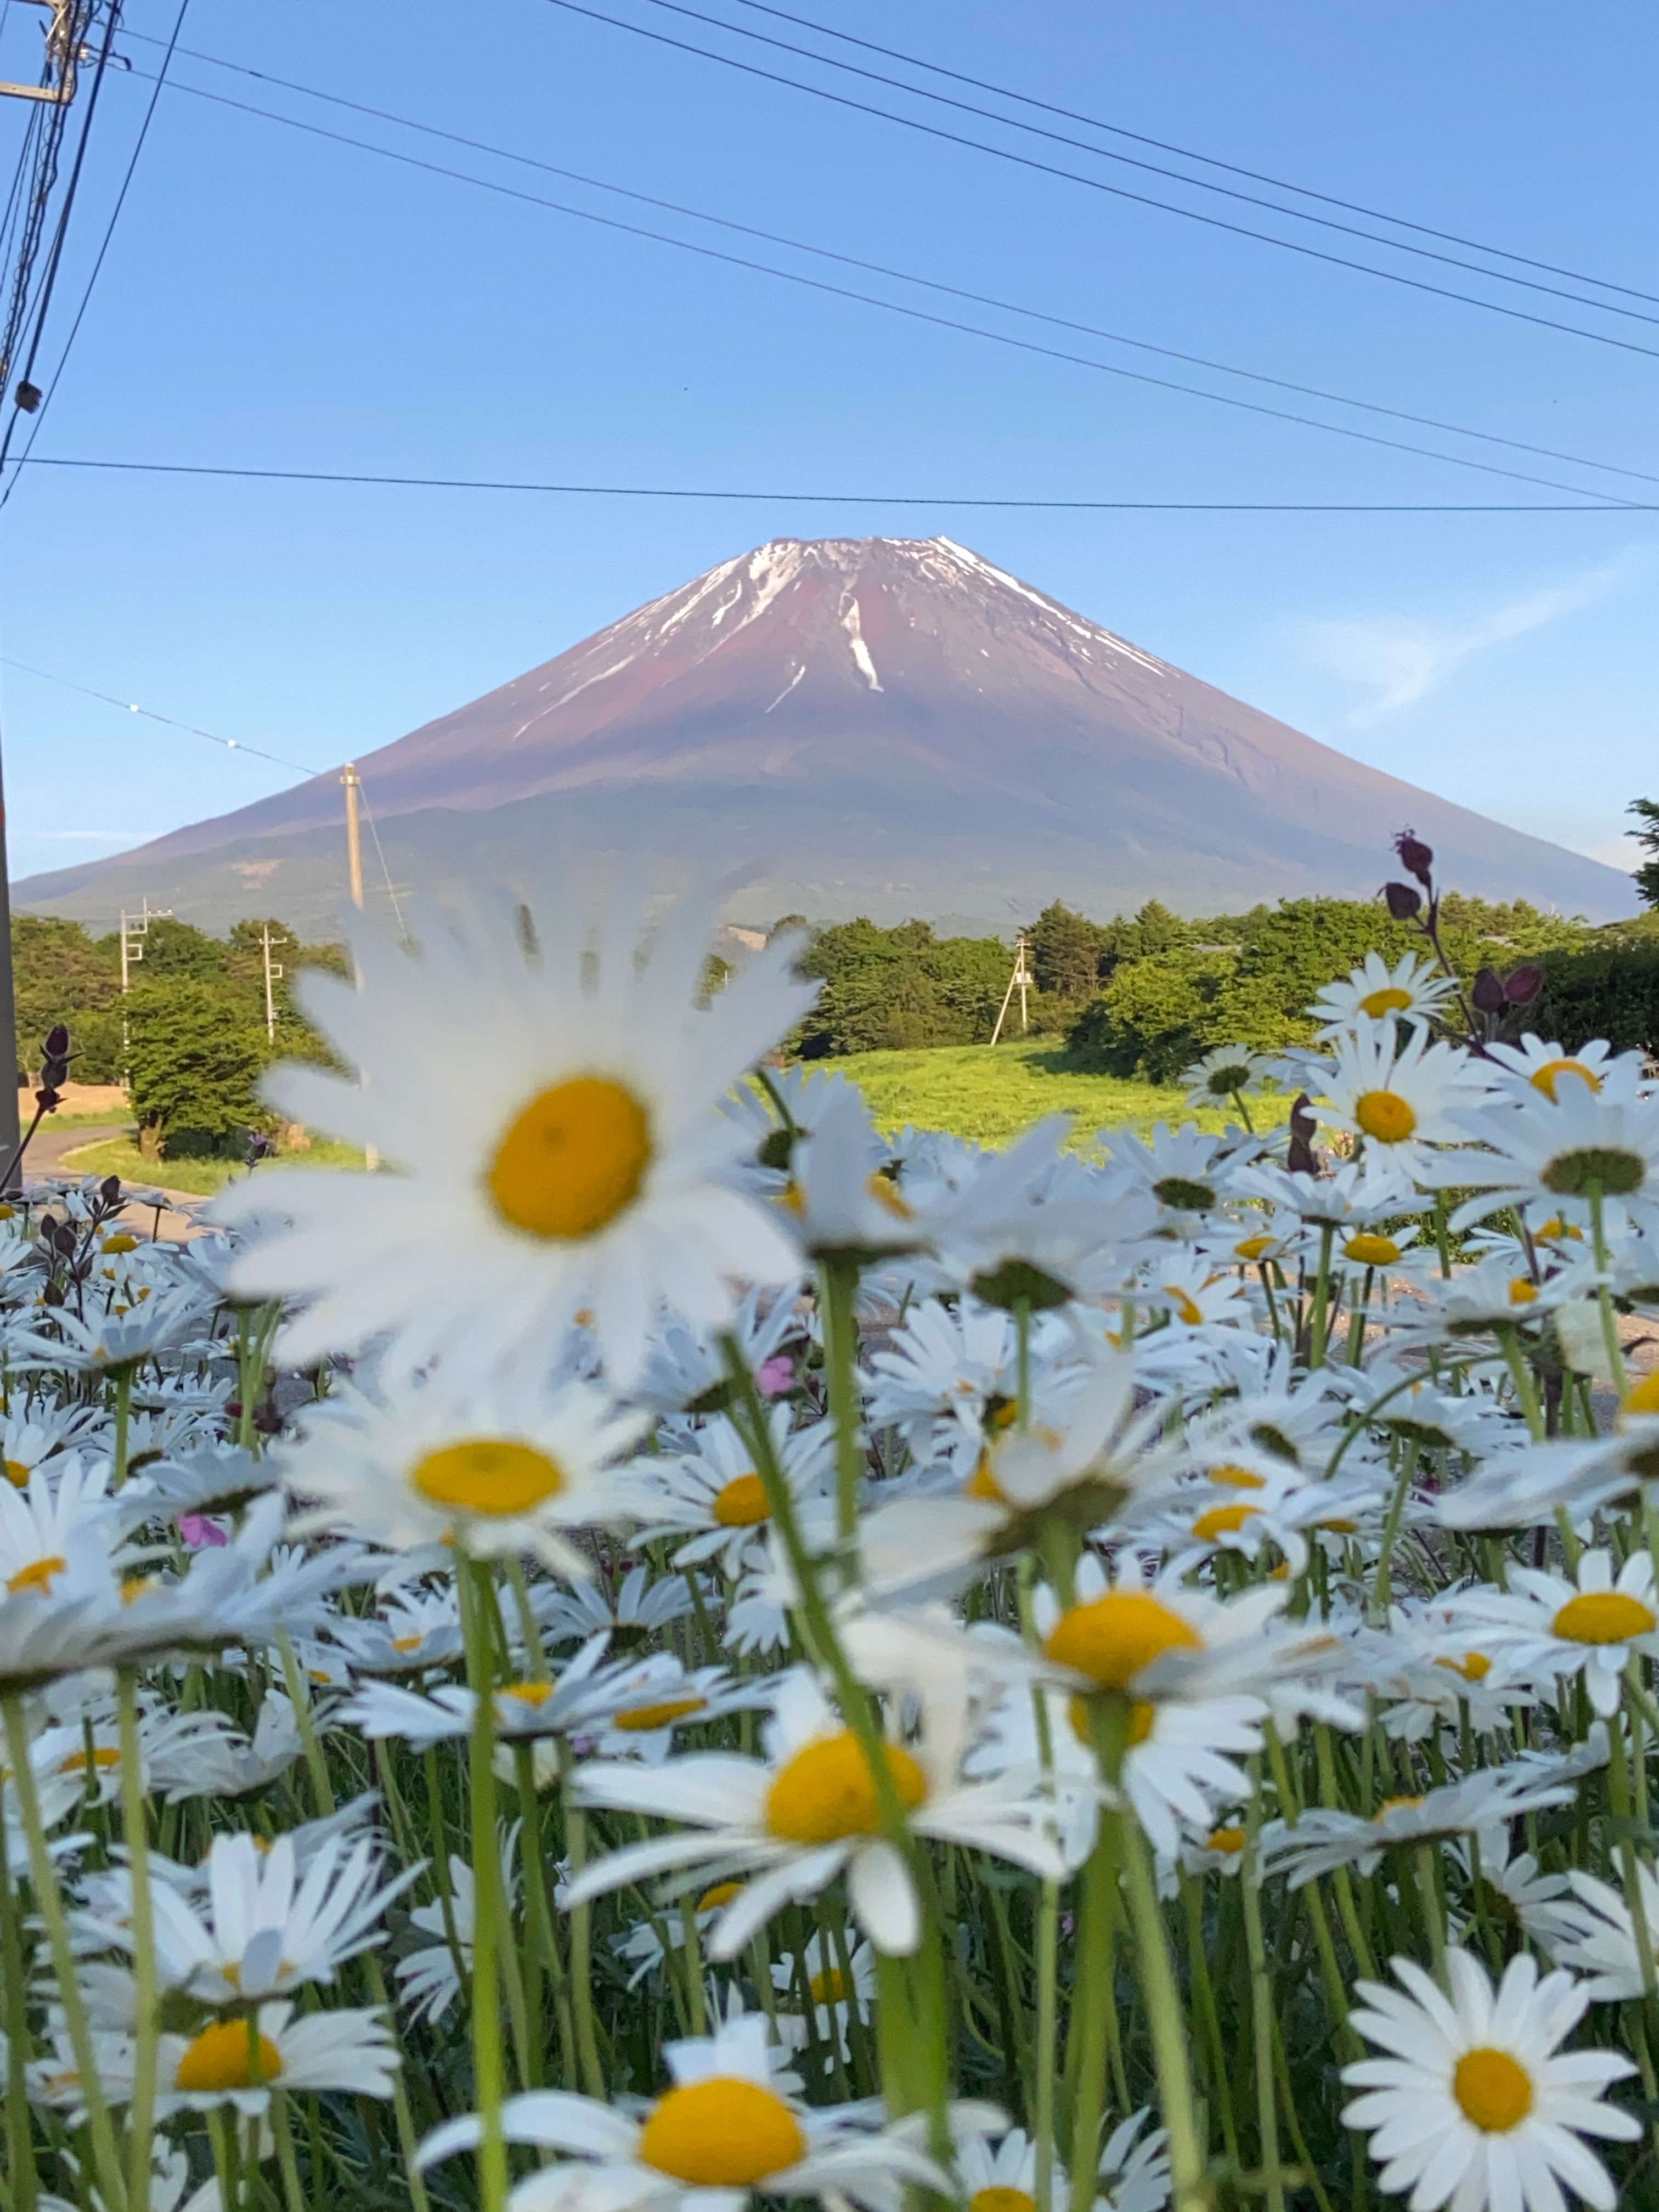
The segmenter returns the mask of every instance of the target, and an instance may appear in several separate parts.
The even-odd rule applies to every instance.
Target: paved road
[[[55,1127],[49,1117],[36,1133],[25,1156],[23,1169],[25,1183],[33,1183],[60,1174],[75,1175],[76,1164],[64,1160],[67,1153],[127,1134],[132,1126],[130,1121]],[[159,1232],[163,1240],[184,1238],[195,1231],[194,1211],[203,1202],[198,1195],[168,1192],[173,1204],[161,1215]],[[130,1209],[128,1225],[149,1234],[155,1221],[154,1208]]]

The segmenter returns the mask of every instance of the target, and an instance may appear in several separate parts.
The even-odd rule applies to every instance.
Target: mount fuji
[[[949,539],[777,540],[718,566],[499,689],[358,761],[391,876],[401,890],[472,872],[528,885],[546,866],[646,852],[678,866],[750,871],[727,911],[763,924],[785,912],[1006,928],[1056,896],[1102,919],[1154,896],[1190,914],[1235,910],[1279,895],[1373,893],[1387,872],[1389,837],[1407,823],[1437,849],[1443,880],[1463,891],[1610,917],[1633,910],[1631,881],[1614,869],[1495,823],[1346,757],[1142,650]],[[332,774],[105,860],[28,878],[14,888],[21,907],[105,923],[143,898],[210,928],[249,912],[278,914],[309,935],[333,929],[346,902],[341,790]]]

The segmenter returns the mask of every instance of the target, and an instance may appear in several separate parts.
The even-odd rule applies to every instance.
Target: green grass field
[[[879,1127],[892,1132],[908,1125],[944,1129],[986,1144],[1003,1146],[1045,1114],[1067,1110],[1076,1116],[1071,1143],[1087,1150],[1098,1130],[1129,1127],[1145,1134],[1158,1119],[1176,1126],[1191,1120],[1205,1129],[1219,1130],[1233,1115],[1188,1109],[1183,1091],[1069,1069],[1057,1040],[1039,1039],[999,1044],[872,1052],[817,1064],[839,1068],[860,1087]],[[1251,1116],[1258,1127],[1278,1123],[1288,1112],[1288,1099],[1270,1097],[1250,1101]]]
[[[63,1161],[63,1172],[75,1176],[116,1174],[126,1183],[205,1196],[216,1193],[230,1177],[246,1171],[234,1162],[210,1159],[179,1159],[153,1163],[143,1158],[134,1142],[123,1138],[77,1149]],[[350,1146],[319,1139],[307,1151],[264,1163],[258,1171],[261,1175],[294,1166],[363,1166],[363,1156]]]

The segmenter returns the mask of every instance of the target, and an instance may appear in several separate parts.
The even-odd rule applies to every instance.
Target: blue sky
[[[1655,748],[1659,515],[1072,515],[771,501],[744,507],[168,479],[28,471],[0,518],[0,653],[316,767],[382,744],[557,652],[641,601],[768,536],[948,532],[1136,641],[1336,746],[1516,825],[1616,860],[1627,799],[1659,787]],[[164,91],[107,263],[35,448],[41,454],[622,483],[1000,496],[1321,501],[1547,500],[1559,495],[1222,408],[893,316],[483,191],[173,90]],[[535,0],[471,15],[426,0],[289,1],[275,9],[190,0],[183,44],[660,198],[1212,359],[1659,475],[1659,361],[1427,296],[1075,186],[725,70]],[[1650,102],[1659,23],[1630,0],[1567,18],[1534,0],[1133,0],[1109,10],[1066,0],[790,0],[799,12],[1141,131],[1471,237],[1659,295]],[[70,864],[279,788],[287,773],[117,712],[8,666],[0,674],[13,874]],[[178,79],[595,210],[731,246],[708,228],[349,116],[185,59]],[[110,82],[63,285],[75,301],[139,124],[159,47],[132,37],[133,75]],[[1659,348],[1659,325],[1592,313],[1271,219],[1264,227]],[[595,0],[607,12],[766,64],[761,50],[636,0]],[[1244,210],[1062,149],[1054,153],[1089,173],[1226,216]],[[33,73],[34,11],[14,9],[0,35],[3,74]],[[1650,499],[1650,486],[1486,449],[1503,465]],[[174,0],[130,0],[133,32],[166,36]],[[1145,356],[1060,335],[1058,343],[1159,372]],[[1479,455],[1482,447],[1373,422],[1382,432]],[[784,58],[777,65],[859,94],[847,78]],[[711,12],[798,37],[727,0]],[[0,116],[9,159],[23,117],[9,102]]]

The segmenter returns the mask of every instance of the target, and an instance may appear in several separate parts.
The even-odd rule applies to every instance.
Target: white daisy
[[[643,956],[644,902],[620,903],[592,936],[566,871],[530,910],[507,897],[423,909],[415,920],[418,957],[368,928],[354,937],[360,987],[308,968],[298,984],[304,1010],[362,1083],[290,1065],[270,1085],[282,1111],[360,1145],[374,1144],[401,1173],[360,1176],[298,1170],[283,1178],[282,1200],[292,1226],[257,1243],[232,1273],[240,1295],[311,1300],[288,1330],[287,1352],[296,1364],[387,1333],[398,1361],[415,1367],[435,1355],[491,1364],[555,1340],[586,1308],[612,1378],[624,1385],[641,1372],[653,1307],[664,1301],[703,1328],[720,1325],[732,1310],[732,1281],[790,1281],[799,1263],[781,1228],[727,1180],[744,1136],[717,1104],[809,1004],[813,991],[790,980],[787,944],[764,951],[704,1010],[696,1006],[713,897],[690,898],[654,921]],[[215,1210],[226,1221],[270,1210],[251,1177],[232,1185]]]
[[[921,1909],[904,1861],[884,1832],[875,1784],[862,1748],[805,1669],[796,1669],[780,1679],[772,1714],[763,1730],[764,1760],[711,1753],[685,1754],[653,1771],[629,1762],[590,1763],[576,1770],[575,1784],[580,1802],[686,1822],[681,1832],[619,1849],[591,1866],[571,1885],[574,1903],[664,1872],[715,1867],[754,1877],[723,1913],[710,1938],[709,1954],[718,1961],[733,1957],[784,1904],[815,1895],[844,1870],[854,1915],[880,1950],[902,1956],[914,1951],[921,1937]],[[965,1783],[953,1770],[936,1766],[926,1729],[912,1746],[888,1741],[885,1755],[893,1785],[916,1834],[1002,1856],[1045,1876],[1057,1875],[1060,1863],[1041,1806],[1017,1785]]]
[[[212,2021],[192,2037],[165,2033],[159,2040],[156,2117],[163,2119],[179,2111],[210,2112],[227,2104],[245,2115],[259,2116],[268,2109],[272,2091],[340,2092],[389,2100],[399,2061],[395,2036],[383,2013],[371,2009],[320,2010],[295,2018],[292,2002],[262,2003],[254,2015]]]
[[[1220,1107],[1261,1089],[1271,1080],[1269,1058],[1241,1047],[1222,1046],[1214,1048],[1182,1073],[1178,1080],[1187,1088],[1187,1103],[1194,1109]]]
[[[1571,1895],[1552,1909],[1547,1945],[1555,1963],[1585,1976],[1586,1996],[1600,2002],[1640,1999],[1645,1988],[1643,1960],[1627,1897],[1576,1867],[1559,1883]],[[1659,1942],[1659,1879],[1645,1860],[1636,1860],[1636,1879],[1650,1961]]]
[[[1635,2071],[1632,2062],[1614,2051],[1559,2051],[1559,2045],[1587,2010],[1589,1994],[1564,1972],[1540,1978],[1536,1962],[1525,1953],[1511,1960],[1495,1993],[1483,1967],[1466,1951],[1453,1948],[1446,1955],[1450,1998],[1419,1966],[1396,1958],[1393,1970],[1407,1994],[1368,1981],[1356,1985],[1364,2004],[1349,2016],[1355,2030],[1389,2056],[1357,2061],[1342,2069],[1345,2085],[1362,2092],[1344,2110],[1344,2124],[1371,2133],[1370,2155],[1382,2167],[1378,2185],[1387,2195],[1410,2191],[1415,2212],[1436,2212],[1450,2200],[1463,2212],[1561,2212],[1562,2183],[1600,2212],[1613,2212],[1617,2196],[1612,2179],[1580,2137],[1632,2142],[1643,2132],[1636,2117],[1601,2101],[1606,2088]]]
[[[1551,1094],[1530,1086],[1515,1103],[1453,1115],[1456,1134],[1475,1139],[1477,1149],[1465,1146],[1441,1159],[1433,1179],[1445,1187],[1477,1190],[1451,1217],[1453,1228],[1462,1229],[1508,1206],[1523,1207],[1536,1202],[1583,1221],[1597,1188],[1610,1211],[1618,1208],[1650,1236],[1659,1230],[1659,1097],[1625,1098],[1595,1091],[1576,1073],[1558,1074]]]
[[[1632,1656],[1659,1659],[1659,1612],[1652,1560],[1645,1551],[1634,1551],[1615,1574],[1613,1554],[1600,1548],[1582,1553],[1572,1580],[1540,1570],[1510,1567],[1507,1593],[1486,1589],[1470,1593],[1463,1611],[1504,1653],[1513,1671],[1550,1695],[1559,1680],[1582,1677],[1594,1711],[1606,1718],[1619,1709],[1624,1671]]]
[[[578,1380],[548,1385],[529,1368],[471,1389],[453,1389],[441,1379],[400,1393],[390,1404],[346,1389],[309,1411],[295,1443],[281,1455],[284,1480],[291,1493],[312,1503],[295,1524],[296,1531],[344,1530],[394,1551],[449,1540],[475,1558],[532,1554],[565,1575],[579,1578],[592,1572],[592,1560],[570,1541],[570,1531],[628,1517],[632,1488],[615,1461],[638,1440],[648,1416],[620,1412],[606,1391]]]
[[[1564,1075],[1576,1076],[1593,1091],[1626,1100],[1633,1099],[1644,1080],[1644,1055],[1638,1050],[1615,1054],[1606,1040],[1592,1039],[1568,1052],[1559,1041],[1547,1041],[1530,1033],[1512,1042],[1494,1041],[1486,1047],[1487,1056],[1499,1069],[1499,1094],[1523,1097],[1528,1089],[1554,1100],[1558,1079]]]
[[[1323,1024],[1316,1033],[1320,1040],[1334,1040],[1369,1022],[1379,1024],[1401,1021],[1424,1027],[1432,1021],[1456,994],[1455,982],[1436,971],[1432,963],[1423,956],[1407,951],[1390,968],[1379,953],[1372,950],[1347,975],[1322,988],[1308,1012]]]
[[[1340,1036],[1336,1042],[1334,1070],[1326,1086],[1330,1123],[1364,1139],[1362,1166],[1367,1181],[1378,1170],[1421,1180],[1432,1165],[1432,1145],[1455,1141],[1462,1133],[1455,1111],[1482,1089],[1482,1080],[1467,1053],[1444,1042],[1430,1045],[1427,1028],[1413,1028],[1402,1047],[1395,1023],[1377,1024],[1362,1017],[1358,1028]]]
[[[799,2079],[779,2068],[767,2045],[767,2021],[758,2015],[739,2014],[721,2023],[712,2038],[665,2044],[663,2054],[673,2082],[640,2117],[570,2092],[533,2092],[507,2100],[501,2112],[505,2139],[564,2153],[586,2165],[550,2165],[520,2181],[508,2200],[513,2212],[568,2212],[603,2202],[610,2212],[743,2212],[752,2192],[788,2197],[847,2198],[872,2212],[896,2212],[906,2185],[951,2195],[950,2179],[919,2148],[915,2129],[901,2123],[885,2131],[848,2123],[834,2108],[813,2110],[799,2101]],[[471,2117],[441,2125],[422,2145],[417,2162],[424,2167],[480,2142],[482,2123]]]
[[[757,1536],[772,1517],[765,1491],[750,1450],[730,1420],[721,1415],[685,1437],[680,1449],[641,1457],[629,1469],[639,1498],[640,1544],[669,1537],[684,1537],[672,1555],[673,1565],[685,1570],[717,1559],[728,1578],[747,1565]],[[833,1427],[826,1421],[795,1429],[787,1405],[773,1405],[766,1414],[773,1449],[796,1507],[823,1493],[832,1471],[835,1444]]]

